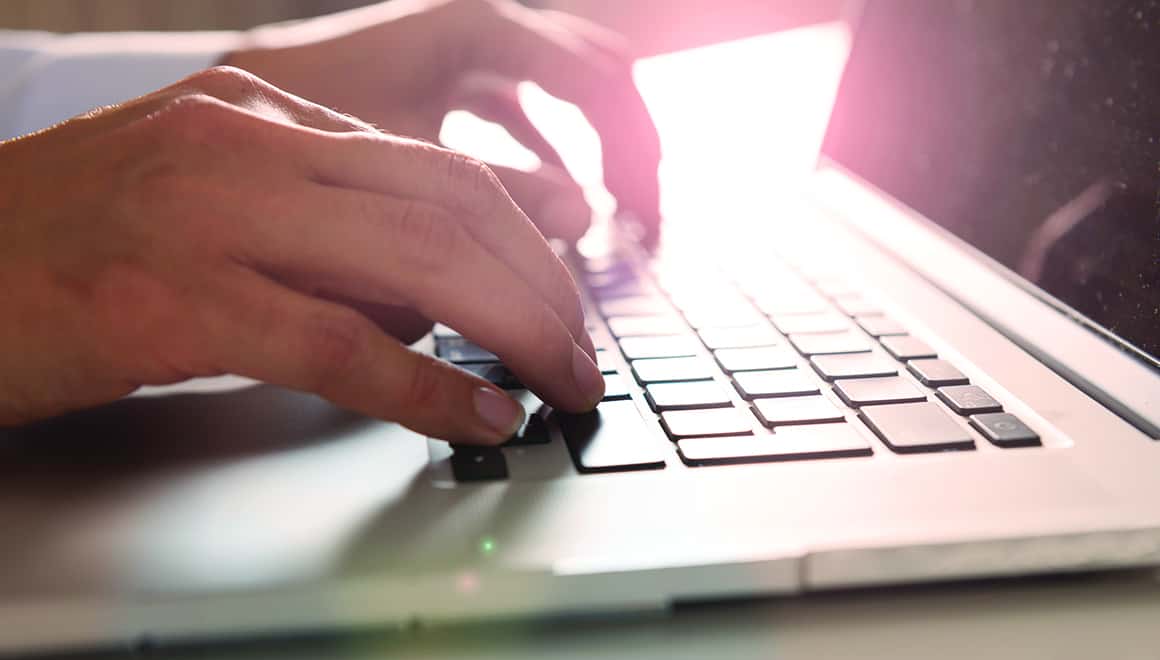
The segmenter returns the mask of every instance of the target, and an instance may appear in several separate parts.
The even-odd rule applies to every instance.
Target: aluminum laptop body
[[[395,426],[359,418],[312,397],[271,388],[210,383],[210,391],[130,400],[4,434],[0,504],[0,653],[374,626],[664,610],[676,603],[898,583],[1160,565],[1160,374],[1157,370],[1157,264],[1155,132],[1132,108],[1148,101],[1143,68],[1133,82],[1093,74],[1116,57],[1155,66],[1132,52],[1134,17],[1100,23],[1081,5],[1053,12],[1055,2],[928,3],[885,0],[867,5],[817,172],[802,190],[764,192],[747,212],[703,222],[674,222],[655,256],[621,238],[575,266],[589,303],[594,335],[623,390],[610,402],[639,429],[615,444],[577,440],[577,423],[534,408],[544,441],[518,443],[476,460]],[[686,359],[664,368],[708,365],[699,393],[718,385],[725,399],[707,408],[641,373],[664,372],[634,350],[676,342],[629,342],[654,314],[630,315],[617,287],[626,280],[694,339]],[[723,330],[680,306],[698,293],[750,303],[772,344],[746,347],[746,332]],[[820,329],[780,306],[789,287],[826,302]],[[919,409],[935,416],[949,433],[933,441],[906,416]],[[780,355],[791,361],[780,368],[746,370],[730,359]],[[895,373],[846,378],[829,372],[873,363]],[[800,425],[806,399],[837,416]],[[446,329],[430,346],[471,348]],[[868,348],[826,353],[845,340]],[[993,87],[1007,68],[1018,84]]]

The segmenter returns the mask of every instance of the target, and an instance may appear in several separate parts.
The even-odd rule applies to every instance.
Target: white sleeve
[[[163,87],[199,70],[212,66],[238,44],[239,33],[223,32],[168,33],[116,33],[61,35],[48,33],[0,31],[0,141],[44,128],[97,107],[122,102]]]

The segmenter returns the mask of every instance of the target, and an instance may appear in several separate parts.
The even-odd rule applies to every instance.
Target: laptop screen
[[[870,0],[865,6],[823,148],[825,155],[937,222],[1011,270],[1155,359],[1160,359],[1160,3],[1147,0]]]

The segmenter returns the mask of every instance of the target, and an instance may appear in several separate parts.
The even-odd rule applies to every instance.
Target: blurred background
[[[798,26],[832,20],[839,16],[845,0],[624,0],[525,0],[524,4],[561,9],[594,19],[630,35],[645,55],[666,52]],[[0,28],[62,31],[242,29],[260,24],[329,13],[370,3],[366,0],[0,0]]]
[[[679,217],[728,216],[724,204],[729,201],[741,216],[754,213],[754,195],[764,197],[772,180],[792,180],[811,171],[848,47],[849,32],[840,20],[849,3],[845,0],[523,0],[523,4],[578,13],[628,35],[641,58],[636,68],[636,80],[660,131],[665,158],[660,175],[667,223]],[[36,29],[62,32],[136,30],[193,30],[236,29],[339,11],[371,3],[367,0],[0,0],[0,29]],[[594,135],[577,110],[553,99],[533,85],[524,84],[520,96],[531,119],[555,143],[571,173],[587,189],[600,189],[600,150]],[[453,112],[447,119],[440,139],[448,146],[497,163],[531,170],[539,160],[513,142],[505,131],[463,112]],[[598,213],[611,207],[611,199],[589,196]]]

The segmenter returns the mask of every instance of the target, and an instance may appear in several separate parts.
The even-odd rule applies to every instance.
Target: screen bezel
[[[860,39],[861,26],[868,6],[875,0],[859,0],[850,3],[847,20],[852,36],[846,62],[843,68],[825,132],[815,165],[816,171],[826,167],[836,169],[879,194],[908,209],[928,227],[969,254],[992,271],[1049,306],[1056,311],[1160,375],[1160,356],[1153,356],[1077,310],[947,229],[943,225],[911,208],[905,201],[880,188],[825,150],[832,127],[833,110],[837,107],[848,70],[849,61],[856,55]]]

